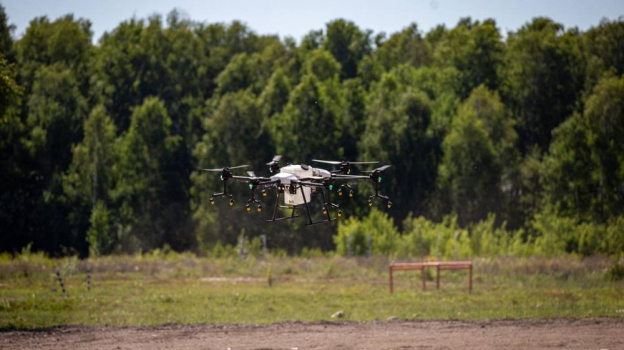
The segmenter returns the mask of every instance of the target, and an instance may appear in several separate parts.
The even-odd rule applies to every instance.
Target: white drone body
[[[280,172],[270,177],[271,181],[280,180],[281,184],[285,185],[286,189],[284,192],[284,204],[289,205],[300,205],[310,201],[311,193],[317,188],[309,187],[304,187],[300,188],[296,191],[290,191],[291,183],[299,183],[301,180],[312,179],[331,178],[331,173],[325,169],[315,168],[305,165],[289,165],[280,168]]]

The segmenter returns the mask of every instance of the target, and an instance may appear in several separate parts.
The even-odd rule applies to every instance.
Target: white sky
[[[230,22],[235,19],[245,22],[249,28],[259,34],[277,34],[281,37],[290,36],[298,40],[310,30],[324,29],[327,22],[339,18],[351,20],[362,29],[372,29],[374,33],[385,32],[389,34],[398,31],[415,22],[424,33],[440,23],[453,28],[460,18],[469,16],[479,20],[494,17],[504,36],[508,31],[516,30],[536,16],[547,16],[568,28],[577,26],[583,31],[597,25],[603,17],[612,20],[624,15],[624,0],[383,0],[313,0],[309,1],[283,0],[122,0],[1,0],[11,23],[18,27],[14,34],[18,38],[22,36],[30,21],[36,17],[45,16],[52,20],[67,13],[73,13],[76,18],[82,17],[91,20],[95,42],[106,31],[111,31],[121,22],[133,17],[144,18],[156,13],[164,16],[174,8],[182,9],[192,20],[204,22]]]

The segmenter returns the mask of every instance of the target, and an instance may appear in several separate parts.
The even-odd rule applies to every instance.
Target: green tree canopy
[[[328,23],[326,37],[323,43],[324,48],[333,55],[342,68],[340,76],[341,79],[348,79],[356,77],[359,62],[363,57],[371,52],[371,31],[362,31],[352,22],[342,19],[338,19]]]
[[[547,151],[551,138],[551,131],[567,118],[574,110],[583,85],[584,71],[584,64],[581,52],[580,36],[577,30],[565,31],[562,25],[545,18],[536,18],[516,32],[509,33],[504,61],[503,86],[503,96],[516,117],[521,146],[525,151],[536,144],[542,151]]]
[[[395,167],[389,177],[388,193],[399,209],[399,217],[410,211],[421,212],[424,208],[424,200],[435,179],[435,139],[428,133],[432,115],[430,99],[421,91],[413,87],[413,80],[415,69],[410,66],[400,66],[383,76],[379,84],[371,90],[365,130],[361,140],[361,148],[365,160],[377,160]]]
[[[439,168],[438,188],[443,212],[451,211],[457,213],[460,225],[485,219],[490,212],[498,213],[501,198],[500,189],[502,169],[495,144],[492,139],[491,132],[499,128],[494,126],[501,113],[500,101],[496,95],[492,95],[485,90],[476,89],[468,100],[461,105],[457,116],[453,119],[450,130],[444,139],[442,149],[444,154]]]

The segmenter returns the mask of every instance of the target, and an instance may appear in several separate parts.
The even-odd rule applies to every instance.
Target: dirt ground
[[[293,350],[316,349],[541,349],[547,348],[612,350],[624,349],[624,319],[592,319],[594,320],[514,321],[509,320],[469,322],[457,321],[402,321],[355,323],[322,323],[308,324],[292,322],[264,325],[182,325],[176,324],[146,327],[80,326],[64,326],[32,331],[0,331],[0,349],[104,349],[108,350],[129,349],[133,350],[178,349],[218,349],[223,350],[254,349],[280,349]]]

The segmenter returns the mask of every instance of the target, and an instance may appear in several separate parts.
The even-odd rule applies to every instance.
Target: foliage
[[[368,216],[361,221],[353,216],[344,223],[340,223],[338,229],[338,233],[334,238],[337,254],[345,256],[349,254],[356,255],[364,255],[368,253],[377,255],[381,254],[386,255],[390,255],[394,253],[399,245],[399,234],[391,219],[384,213],[377,210],[373,209]]]
[[[545,160],[545,177],[546,200],[564,215],[575,216],[585,220],[593,220],[604,222],[611,217],[621,215],[624,196],[621,186],[623,180],[624,158],[621,143],[616,141],[624,137],[624,78],[605,77],[596,86],[587,101],[583,114],[575,114],[554,131],[554,138],[549,154]]]
[[[488,213],[497,211],[501,198],[500,186],[502,173],[501,164],[497,154],[499,148],[495,148],[492,137],[500,126],[496,126],[495,116],[489,113],[490,108],[497,109],[496,102],[500,103],[495,96],[492,102],[486,99],[478,102],[479,97],[473,96],[460,107],[458,114],[452,122],[449,133],[445,136],[442,147],[444,156],[439,166],[439,178],[438,182],[440,203],[443,212],[451,211],[458,214],[460,225],[465,225],[469,223],[484,219]],[[479,90],[474,90],[473,94],[478,94]]]
[[[615,281],[619,281],[624,280],[624,262],[622,258],[619,258],[614,260],[613,264],[609,269],[606,276],[608,280]]]
[[[499,87],[499,81],[497,69],[501,64],[503,56],[504,48],[500,33],[494,20],[488,19],[483,22],[473,21],[469,18],[462,18],[455,28],[444,32],[436,44],[433,56],[434,65],[442,67],[456,67],[460,73],[460,81],[461,87],[460,96],[465,97],[477,86],[484,85],[493,91]]]
[[[619,254],[623,249],[621,230],[624,204],[623,113],[622,20],[604,20],[590,30],[567,29],[552,19],[536,18],[504,36],[494,20],[461,19],[454,27],[437,26],[424,33],[415,22],[395,33],[374,33],[346,19],[331,19],[323,29],[311,31],[299,40],[258,34],[241,22],[213,23],[191,21],[176,9],[168,14],[126,20],[94,42],[89,20],[68,15],[54,19],[35,17],[20,39],[14,39],[8,13],[0,5],[0,228],[0,251],[19,252],[24,246],[53,255],[96,255],[164,249],[230,256],[238,236],[245,236],[256,250],[260,235],[267,235],[270,247],[283,253],[316,256],[338,249],[344,255],[346,231],[358,237],[355,254],[363,254],[366,230],[377,239],[372,250],[399,257],[424,257],[430,254],[445,258],[500,255]],[[236,205],[210,204],[210,195],[220,189],[219,177],[199,169],[246,164],[260,176],[266,176],[265,162],[282,153],[285,162],[308,163],[313,159],[376,160],[393,166],[384,173],[380,193],[389,195],[394,206],[383,214],[340,201],[343,211],[353,217],[339,225],[305,226],[302,219],[265,227],[263,213],[246,213],[239,204],[250,194],[242,184],[232,184]],[[373,192],[370,182],[354,186],[357,201]],[[313,214],[321,211],[318,195],[311,204]],[[264,209],[274,206],[274,196],[264,198]]]
[[[565,31],[562,25],[547,18],[535,18],[517,31],[510,33],[507,42],[507,48],[501,69],[503,77],[502,94],[516,117],[521,143],[523,150],[536,145],[543,151],[547,150],[551,140],[551,131],[567,118],[575,109],[583,84],[583,75],[584,63],[581,52],[580,33],[574,29]]]
[[[411,211],[423,212],[422,201],[426,198],[435,180],[435,152],[438,141],[428,132],[432,117],[431,102],[427,95],[415,87],[416,70],[410,66],[402,65],[383,75],[381,81],[373,86],[369,94],[368,116],[360,147],[365,159],[382,160],[397,167],[397,171],[387,171],[388,195],[393,199],[400,211],[396,215],[400,217]]]

